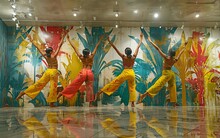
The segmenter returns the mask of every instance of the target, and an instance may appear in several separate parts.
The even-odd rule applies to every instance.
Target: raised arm
[[[55,53],[54,55],[56,58],[62,46],[64,41],[63,41],[65,37],[65,36],[66,35],[62,34],[61,40],[58,45],[58,48]]]
[[[105,35],[101,36],[98,42],[95,47],[95,48],[91,54],[91,55],[93,58],[97,50],[99,45],[100,45],[101,42],[104,37],[104,36]]]
[[[133,55],[135,58],[137,55],[142,42],[143,38],[143,34],[141,32],[140,37],[140,41],[136,49],[134,54]]]
[[[165,53],[163,53],[161,49],[154,43],[152,41],[150,37],[148,37],[149,42],[156,48],[159,53],[163,58],[167,59],[167,57]]]
[[[72,47],[79,58],[83,56],[77,51],[77,50],[72,42],[69,37],[69,33],[67,36],[67,39]]]
[[[121,53],[112,42],[111,42],[109,37],[108,36],[108,40],[110,44],[115,50],[118,54],[119,56],[123,58],[124,54]]]
[[[30,41],[31,42],[32,42],[35,47],[36,47],[43,57],[45,56],[45,52],[40,49],[39,47],[41,47],[41,46],[36,40],[32,40],[34,39],[30,36],[32,35],[27,35]]]

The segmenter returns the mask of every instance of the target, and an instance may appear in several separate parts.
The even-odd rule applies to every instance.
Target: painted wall
[[[179,28],[146,28],[142,29],[138,28],[109,28],[95,27],[91,28],[65,27],[32,27],[24,26],[17,30],[12,27],[8,27],[8,59],[9,85],[5,88],[9,88],[8,92],[11,95],[8,102],[9,106],[38,106],[47,105],[45,100],[49,87],[47,86],[43,89],[41,94],[33,100],[26,97],[18,102],[14,99],[20,92],[39,79],[35,76],[42,73],[46,68],[44,61],[36,49],[27,38],[27,33],[40,38],[42,43],[49,43],[55,50],[60,36],[60,30],[66,30],[71,29],[69,33],[71,38],[74,42],[80,52],[85,48],[89,48],[92,52],[100,36],[104,34],[108,34],[118,49],[123,52],[126,47],[131,47],[134,52],[139,40],[140,31],[144,34],[144,39],[135,63],[134,69],[136,74],[137,94],[137,98],[140,93],[144,93],[161,75],[163,61],[156,49],[152,47],[147,39],[149,34],[157,45],[161,48],[163,52],[167,53],[170,48],[179,51],[184,48],[183,44],[188,41],[185,52],[180,59],[172,69],[176,74],[176,78],[178,101],[178,105],[201,105],[214,106],[219,105],[219,93],[218,89],[219,75],[218,66],[219,68],[219,44],[220,32],[218,29],[202,28],[186,28],[183,30]],[[99,47],[94,61],[93,70],[95,76],[94,91],[95,93],[106,84],[121,73],[123,69],[121,59],[108,43],[103,41]],[[62,74],[59,80],[59,84],[65,86],[75,78],[82,67],[82,64],[67,41],[65,41],[61,49],[58,59],[59,63],[58,68]],[[114,105],[119,105],[122,103],[128,106],[128,92],[127,83],[125,83],[111,96],[103,95],[101,99],[101,104],[106,104],[110,103]],[[169,93],[164,86],[154,99],[144,98],[144,105],[153,105],[158,106],[169,105]],[[85,97],[79,93],[70,101],[63,100],[59,101],[59,105],[75,105],[80,106]]]
[[[7,90],[5,86],[6,86],[8,82],[7,77],[8,77],[7,74],[7,27],[4,22],[0,19],[0,107],[1,107],[7,103],[7,99],[6,98]]]

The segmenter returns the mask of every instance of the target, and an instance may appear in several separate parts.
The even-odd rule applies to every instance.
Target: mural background
[[[7,83],[8,85],[8,80],[6,79],[7,77],[7,27],[1,19],[0,20],[0,107],[4,104],[2,103],[6,103],[6,95],[8,90],[6,88]]]
[[[178,98],[178,104],[183,105],[194,106],[198,105],[205,106],[216,106],[220,103],[218,87],[219,79],[219,57],[220,33],[219,29],[207,28],[184,28],[184,30],[175,27],[169,28],[165,27],[159,28],[152,27],[144,28],[118,28],[88,27],[83,28],[66,26],[66,27],[43,26],[39,27],[23,26],[17,30],[13,27],[7,27],[4,23],[0,21],[0,49],[1,47],[0,56],[1,79],[0,90],[0,106],[40,106],[47,105],[45,98],[49,89],[48,84],[41,92],[41,94],[32,100],[26,97],[18,102],[15,99],[19,92],[25,89],[30,85],[37,81],[36,74],[42,74],[46,69],[46,65],[44,61],[37,50],[27,38],[27,34],[30,34],[37,38],[43,43],[50,43],[55,50],[60,36],[60,30],[65,29],[70,29],[70,37],[80,52],[85,48],[93,50],[101,35],[108,34],[118,49],[123,52],[126,47],[131,47],[134,52],[139,40],[140,31],[144,34],[144,39],[135,63],[134,69],[136,74],[137,94],[137,100],[140,93],[144,93],[161,75],[163,61],[161,57],[154,47],[150,45],[147,39],[149,34],[154,42],[161,48],[163,52],[167,53],[170,48],[177,50],[177,54],[183,48],[183,44],[188,41],[185,51],[181,58],[172,69],[176,74],[176,78]],[[94,90],[95,93],[106,84],[121,73],[123,69],[121,59],[107,41],[103,41],[99,47],[94,62],[93,69],[95,77]],[[58,58],[58,68],[62,74],[59,76],[59,85],[65,87],[74,79],[82,68],[82,64],[65,38],[65,40]],[[129,102],[127,83],[125,82],[113,95],[109,96],[103,94],[98,104],[103,105],[108,104],[119,105],[123,104],[128,106]],[[154,99],[144,98],[144,105],[148,105],[161,106],[170,105],[166,87],[163,88]],[[68,106],[80,106],[84,105],[85,94],[79,93],[69,101],[61,98],[58,104]]]

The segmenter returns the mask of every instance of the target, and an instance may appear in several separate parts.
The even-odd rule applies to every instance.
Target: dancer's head
[[[174,56],[175,58],[176,51],[175,51],[171,49],[169,51],[169,56],[173,58]]]
[[[90,50],[87,48],[86,48],[82,51],[84,52],[82,52],[84,57],[88,57],[90,53]]]
[[[46,55],[47,57],[51,57],[52,51],[53,53],[53,48],[51,47],[49,47],[45,49]]]
[[[128,58],[132,57],[132,54],[131,56],[132,52],[131,48],[127,47],[125,50],[125,55],[126,53],[127,57],[130,57]]]

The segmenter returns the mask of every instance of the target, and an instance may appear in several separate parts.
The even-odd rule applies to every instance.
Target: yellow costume
[[[127,116],[128,114],[126,114],[126,118],[124,118],[122,119],[125,119],[126,123],[129,122],[128,126],[121,124],[120,124],[121,122],[118,123],[117,120],[111,119],[113,118],[108,118],[101,122],[102,127],[108,131],[112,133],[116,136],[122,138],[135,138],[136,136],[136,112],[130,111],[129,113],[129,117]],[[122,114],[121,118],[122,116],[124,117]]]
[[[124,69],[123,72],[112,81],[101,89],[101,91],[102,91],[108,95],[110,95],[116,91],[123,82],[127,80],[128,81],[129,93],[130,98],[129,98],[130,100],[128,101],[132,102],[136,101],[136,95],[135,86],[136,88],[135,79],[135,74],[133,69]]]
[[[38,120],[34,117],[32,117],[28,119],[23,122],[23,124],[28,130],[33,131],[31,132],[35,134],[39,137],[44,138],[50,138],[50,134],[45,126]]]
[[[168,89],[170,93],[170,102],[177,102],[176,87],[175,75],[173,71],[171,70],[164,70],[162,71],[162,75],[155,83],[155,84],[150,87],[147,91],[147,93],[151,95],[153,97],[161,90],[164,85],[168,82],[168,86],[167,90]]]
[[[47,69],[43,75],[36,83],[32,85],[27,89],[23,92],[31,98],[33,99],[40,93],[40,89],[41,91],[50,80],[50,90],[49,94],[47,98],[47,102],[51,103],[52,102],[56,102],[57,100],[57,89],[58,75],[59,73],[57,69]]]

